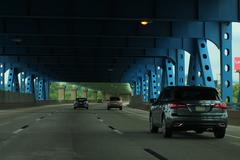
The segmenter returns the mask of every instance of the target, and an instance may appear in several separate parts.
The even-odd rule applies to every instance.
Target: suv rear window
[[[120,101],[120,98],[118,97],[110,97],[110,101]]]
[[[205,88],[182,88],[180,89],[175,89],[174,94],[174,100],[219,100],[219,97],[217,91],[213,89]]]

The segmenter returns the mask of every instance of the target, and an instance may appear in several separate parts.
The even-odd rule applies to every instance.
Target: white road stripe
[[[231,134],[226,134],[226,136],[233,138],[235,138],[240,139],[240,137],[239,136],[229,135]]]
[[[103,122],[103,120],[101,119],[98,120],[101,122]]]
[[[15,131],[14,130],[13,134],[17,134],[24,130],[25,129],[19,129]]]
[[[113,130],[113,131],[119,134],[124,134],[122,132],[116,129]]]

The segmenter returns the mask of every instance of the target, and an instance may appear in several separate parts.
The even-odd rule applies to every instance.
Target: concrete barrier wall
[[[1,104],[6,103],[33,103],[35,102],[34,95],[32,94],[15,93],[10,92],[0,91],[0,104],[3,103]]]

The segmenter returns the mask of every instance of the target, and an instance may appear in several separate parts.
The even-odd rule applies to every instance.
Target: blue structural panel
[[[165,61],[166,68],[165,69],[165,76],[164,74],[165,78],[165,85],[163,86],[175,86],[175,81],[174,70],[174,66],[171,60],[167,59]]]
[[[45,80],[45,81],[44,85],[45,83],[44,90],[45,94],[44,92],[45,98],[44,96],[45,99],[43,100],[48,100],[49,98],[49,90],[50,84],[48,80]]]
[[[147,95],[146,97],[147,92],[146,87],[147,86],[146,81],[145,75],[142,75],[141,82],[142,86],[141,84],[141,92],[142,90],[141,95],[143,96],[144,100],[145,103],[147,100]]]
[[[25,93],[32,94],[33,92],[33,79],[32,75],[28,74],[27,76],[26,74],[25,83]]]
[[[39,100],[39,79],[37,76],[36,79],[35,77],[33,81],[34,83],[33,82],[34,87],[34,92],[36,100]]]
[[[232,96],[233,92],[232,85],[232,24],[230,23],[222,23],[221,26],[221,36],[220,40],[221,40],[220,50],[221,58],[220,57],[221,65],[221,96],[224,101],[231,103],[232,101]]]
[[[4,90],[4,78],[5,68],[4,63],[0,63],[0,90]]]
[[[141,79],[137,78],[136,83],[136,96],[142,95],[141,94],[141,85],[140,80]]]
[[[6,87],[6,91],[13,92],[14,90],[14,68],[12,67],[8,69],[7,72],[7,76],[6,79],[7,77]]]
[[[154,69],[157,67],[154,67],[154,68],[153,70],[149,72],[149,97],[150,99],[157,98],[157,94],[158,96],[157,91],[158,93],[157,86],[157,78],[156,69]]]
[[[202,68],[201,70],[200,60],[199,60],[200,58],[198,54],[196,53],[198,53],[196,50],[195,54],[191,54],[190,59],[189,67],[188,76],[188,80],[187,84],[191,86],[201,86],[205,85],[203,83]]]
[[[162,76],[162,70],[160,66],[157,66],[156,71],[157,69],[156,73],[157,71],[157,98],[160,94],[161,90]]]
[[[175,64],[176,69],[175,73],[176,77],[176,85],[179,86],[184,86],[185,84],[185,54],[184,50],[177,50],[176,61],[176,66]]]
[[[215,87],[214,79],[213,78],[212,69],[211,67],[209,55],[207,47],[207,43],[205,39],[198,39],[199,58],[200,61],[197,62],[200,62],[201,70],[202,76],[201,74],[204,84],[204,86],[211,87]]]
[[[38,95],[37,99],[41,101],[44,100],[45,100],[45,87],[44,80],[43,79],[39,79],[38,84],[38,93],[37,91]]]
[[[19,81],[20,89],[20,93],[25,93],[25,74],[26,73],[23,72],[19,73],[19,79],[18,77]]]

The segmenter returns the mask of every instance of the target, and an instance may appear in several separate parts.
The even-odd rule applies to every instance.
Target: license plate
[[[197,106],[195,107],[195,111],[199,112],[203,112],[206,111],[205,107]]]

